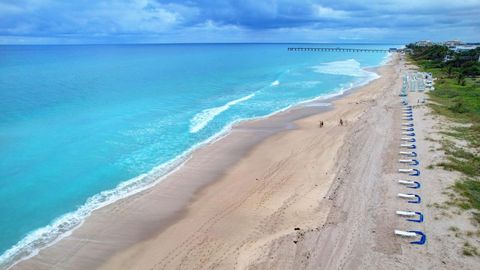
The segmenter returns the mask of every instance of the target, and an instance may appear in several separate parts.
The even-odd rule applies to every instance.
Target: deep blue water
[[[360,68],[380,65],[387,54],[366,52],[287,52],[288,44],[199,44],[193,45],[118,45],[70,46],[0,46],[0,232],[0,264],[31,254],[38,248],[74,227],[94,209],[152,184],[152,169],[158,175],[176,164],[176,160],[186,151],[226,129],[235,121],[267,115],[303,101],[322,96],[339,93],[355,85],[371,80],[376,75]],[[311,45],[307,46],[388,48],[388,45]]]

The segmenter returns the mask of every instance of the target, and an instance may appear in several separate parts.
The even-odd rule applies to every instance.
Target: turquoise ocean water
[[[59,239],[76,226],[95,209],[151,186],[160,175],[175,167],[189,151],[228,130],[232,123],[246,119],[265,116],[307,100],[339,94],[350,88],[376,78],[377,74],[361,69],[380,65],[387,57],[387,53],[357,52],[288,52],[287,48],[298,44],[194,44],[190,45],[98,45],[72,46],[0,46],[0,269],[23,257],[34,255],[38,249]],[[388,48],[388,45],[309,45],[303,46],[320,47]]]

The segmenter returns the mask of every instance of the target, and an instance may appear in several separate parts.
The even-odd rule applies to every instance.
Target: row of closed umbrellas
[[[413,178],[420,177],[420,171],[416,167],[420,164],[416,151],[416,142],[413,118],[413,107],[403,100],[402,113],[402,133],[400,148],[402,149],[399,153],[401,157],[398,161],[402,166],[398,170],[399,173],[409,176],[408,179],[397,180],[399,184],[412,191],[410,192],[398,193],[397,197],[404,200],[410,204],[420,204],[422,200],[421,196],[415,192],[417,190],[421,188],[421,183]],[[395,229],[394,232],[397,236],[412,238],[411,244],[422,245],[426,243],[426,234],[419,230],[403,230]],[[417,224],[424,222],[424,215],[419,211],[410,210],[397,210],[395,214],[409,221]]]

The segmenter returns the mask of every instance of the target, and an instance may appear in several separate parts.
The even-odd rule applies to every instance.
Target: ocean
[[[267,116],[303,102],[335,96],[378,77],[376,73],[363,69],[367,67],[377,67],[386,61],[388,54],[371,52],[288,52],[287,47],[330,47],[387,49],[393,45],[299,44],[167,44],[163,45],[130,45],[0,46],[0,232],[0,268],[4,268],[16,261],[36,254],[40,248],[53,244],[79,225],[93,210],[152,186],[164,175],[181,164],[192,150],[228,132],[229,128],[239,121]]]

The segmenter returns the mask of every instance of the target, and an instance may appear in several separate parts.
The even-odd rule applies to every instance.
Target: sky
[[[185,43],[222,42],[308,42],[331,43],[389,43],[402,44],[422,39],[437,41],[456,39],[472,42],[480,40],[480,0],[337,0],[333,1],[313,0],[190,0],[182,1],[166,0],[0,0],[0,44],[71,44],[126,43]]]

